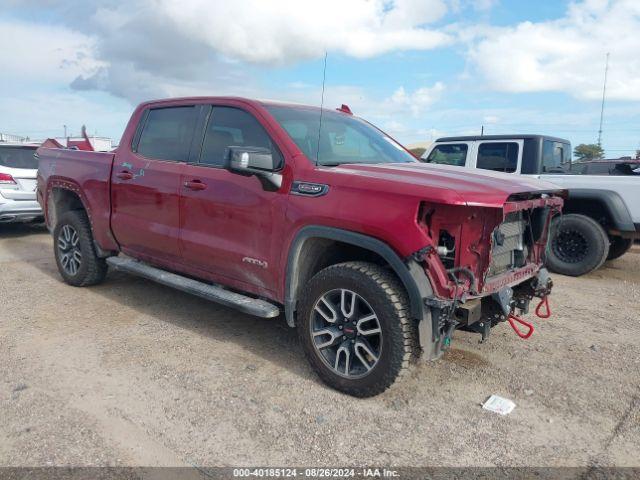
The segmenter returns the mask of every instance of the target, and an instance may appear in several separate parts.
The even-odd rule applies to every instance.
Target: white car
[[[0,143],[0,224],[14,222],[28,222],[43,219],[42,209],[36,200],[36,183],[38,160],[34,156],[38,145],[26,144],[16,144]]]
[[[541,135],[489,135],[485,136],[468,136],[439,138],[422,156],[422,161],[433,164],[441,164],[472,169],[490,170],[510,174],[529,175],[550,182],[567,189],[568,195],[563,208],[563,216],[554,219],[546,264],[552,271],[566,275],[579,276],[599,268],[605,260],[612,260],[621,256],[631,248],[635,239],[640,239],[640,175],[599,175],[585,169],[583,164],[571,162],[571,146],[569,140]]]

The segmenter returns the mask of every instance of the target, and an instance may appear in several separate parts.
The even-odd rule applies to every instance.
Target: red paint
[[[528,339],[534,332],[534,327],[531,323],[524,320],[520,317],[514,314],[510,314],[507,319],[510,325],[514,331],[520,338],[524,339]],[[527,332],[522,332],[516,324],[518,323],[528,328]]]
[[[539,303],[535,310],[535,314],[540,318],[541,318],[545,319],[550,317],[551,315],[551,309],[550,309],[548,296],[545,296]]]
[[[473,287],[482,295],[531,278],[539,270],[546,241],[546,232],[530,254],[527,265],[519,270],[486,280],[484,273],[490,261],[490,234],[509,212],[543,206],[559,209],[563,200],[558,196],[518,201],[518,195],[524,192],[557,191],[557,187],[524,177],[487,175],[479,171],[419,163],[318,167],[306,157],[259,101],[228,97],[202,97],[151,102],[140,105],[134,112],[115,153],[100,153],[41,148],[38,182],[41,202],[46,213],[51,189],[57,187],[68,189],[78,194],[89,213],[96,241],[104,250],[116,250],[186,274],[220,283],[282,302],[284,298],[286,264],[290,245],[299,229],[308,225],[325,225],[368,235],[386,242],[402,259],[428,245],[436,245],[439,228],[456,232],[456,264],[471,269],[477,277],[476,285],[465,284],[463,288],[467,292]],[[132,152],[130,147],[138,123],[146,108],[173,105],[211,104],[241,108],[255,116],[282,152],[285,162],[282,185],[277,191],[265,191],[257,177],[240,176],[224,169],[192,164],[148,159]],[[437,255],[431,253],[424,261],[425,270],[438,296],[451,298],[456,288]],[[329,185],[328,195],[314,198],[289,194],[293,180]]]

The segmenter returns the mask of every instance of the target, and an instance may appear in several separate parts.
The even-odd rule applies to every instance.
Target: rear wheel
[[[393,275],[380,266],[364,262],[348,262],[328,267],[321,271],[310,280],[301,299],[297,322],[298,334],[307,358],[322,380],[333,388],[358,397],[369,397],[383,392],[401,375],[406,371],[419,350],[417,327],[409,318],[408,299],[403,287]]]
[[[568,214],[554,219],[551,226],[551,233],[547,255],[547,266],[554,272],[571,276],[579,276],[590,272],[600,267],[607,257],[609,250],[609,239],[601,225],[594,220],[586,216],[578,214]]]
[[[64,213],[59,220],[53,232],[55,257],[58,269],[65,282],[74,286],[85,286],[94,285],[102,282],[106,276],[107,268],[105,260],[97,256],[93,242],[89,221],[85,212],[81,210],[75,210]]]
[[[633,239],[629,238],[625,238],[618,236],[610,236],[610,243],[609,252],[606,260],[613,260],[618,258],[625,254],[633,245]]]

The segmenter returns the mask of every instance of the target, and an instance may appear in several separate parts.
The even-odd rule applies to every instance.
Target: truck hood
[[[381,181],[380,190],[392,189],[404,194],[411,194],[436,201],[473,206],[502,207],[509,197],[515,194],[530,193],[559,193],[563,190],[557,185],[530,177],[498,172],[467,169],[453,166],[419,163],[369,164],[345,164],[331,169],[336,173],[344,173],[349,179],[349,185],[357,188],[358,184],[357,177],[363,177],[370,180],[376,179]]]

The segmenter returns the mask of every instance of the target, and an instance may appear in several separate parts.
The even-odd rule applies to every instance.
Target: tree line
[[[574,157],[579,161],[585,161],[603,159],[604,157],[604,149],[600,145],[596,144],[578,144],[574,149]],[[635,153],[635,158],[640,160],[640,148]]]

